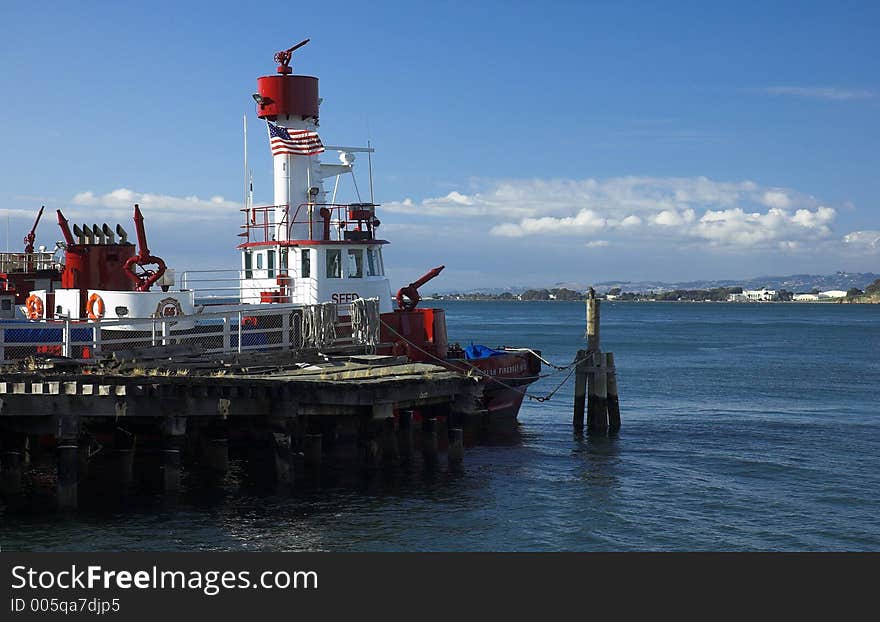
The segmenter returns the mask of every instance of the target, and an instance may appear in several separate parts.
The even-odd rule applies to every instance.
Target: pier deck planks
[[[457,398],[478,392],[478,383],[459,373],[437,366],[419,363],[402,363],[393,357],[379,357],[373,362],[336,361],[269,373],[228,373],[220,375],[157,375],[58,373],[37,371],[0,373],[0,421],[7,417],[77,416],[82,417],[135,417],[158,418],[169,416],[203,417],[272,416],[286,418],[301,414],[320,415],[356,414],[359,410],[378,404],[390,404],[407,408],[444,403],[452,404]]]

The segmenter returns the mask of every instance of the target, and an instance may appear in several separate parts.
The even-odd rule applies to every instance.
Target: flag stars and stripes
[[[306,155],[314,155],[324,152],[324,147],[317,132],[309,130],[296,130],[280,126],[271,122],[267,121],[271,149],[273,156],[281,154]]]

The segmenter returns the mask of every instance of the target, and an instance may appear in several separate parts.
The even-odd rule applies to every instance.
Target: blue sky
[[[313,41],[294,56],[295,71],[321,77],[321,134],[325,144],[375,143],[375,192],[390,247],[385,258],[395,284],[409,282],[434,265],[447,264],[439,289],[633,279],[736,278],[778,273],[875,270],[880,266],[880,143],[879,6],[875,3],[371,2],[290,5],[285,21],[243,3],[46,3],[0,7],[0,128],[0,207],[9,213],[11,245],[17,247],[41,201],[80,222],[130,221],[130,202],[140,201],[147,219],[151,249],[177,268],[236,265],[237,204],[242,200],[241,115],[250,114],[250,151],[258,204],[272,202],[270,155],[250,98],[257,76],[274,72],[273,53],[308,36]],[[50,217],[40,228],[39,241],[50,245],[59,235]],[[365,165],[357,174],[362,190],[367,181]]]

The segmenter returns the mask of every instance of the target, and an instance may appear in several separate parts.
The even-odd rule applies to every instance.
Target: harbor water
[[[411,468],[354,479],[330,479],[291,495],[253,481],[240,461],[234,460],[229,474],[220,482],[206,483],[194,476],[184,476],[184,490],[174,501],[151,491],[85,496],[76,512],[59,514],[37,500],[0,506],[0,550],[448,550],[452,551],[679,550],[880,550],[880,409],[880,305],[611,303],[602,305],[602,346],[616,354],[623,426],[615,438],[574,435],[571,425],[573,382],[566,384],[546,403],[527,399],[521,411],[518,437],[467,449],[462,474]],[[435,305],[447,308],[450,342],[536,347],[551,361],[568,364],[584,341],[584,303],[443,301]],[[565,374],[545,377],[528,389],[535,396],[548,395]]]

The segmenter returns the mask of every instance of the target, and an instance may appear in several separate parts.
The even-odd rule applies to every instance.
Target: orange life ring
[[[27,318],[34,320],[43,318],[44,304],[42,299],[37,294],[31,294],[26,300]]]
[[[88,318],[92,320],[99,320],[105,315],[105,307],[103,299],[96,293],[93,293],[90,297],[87,303],[87,309]]]

